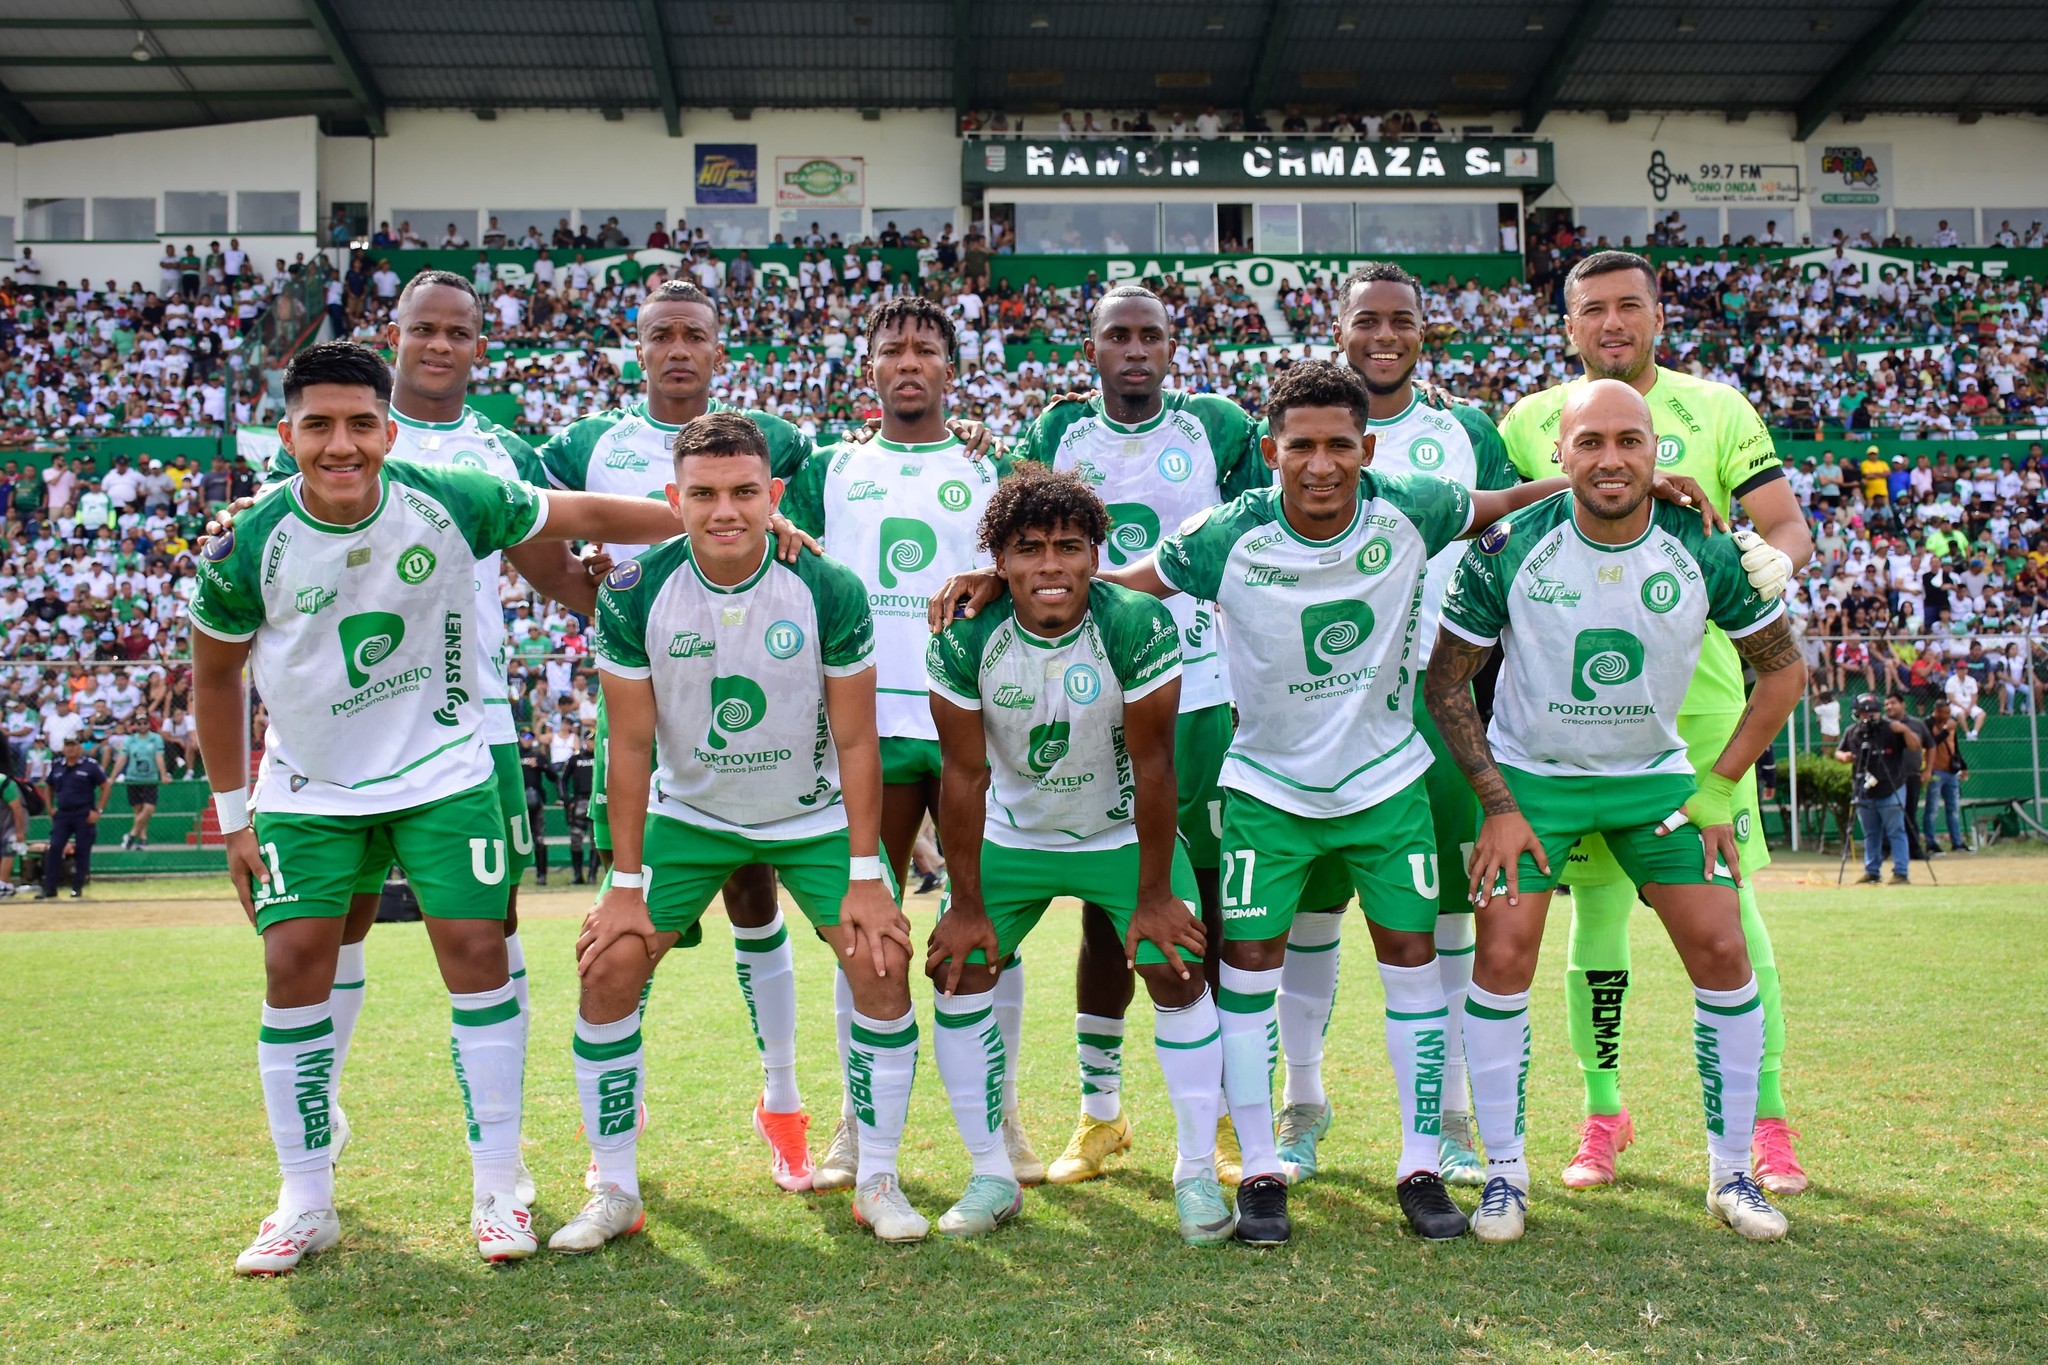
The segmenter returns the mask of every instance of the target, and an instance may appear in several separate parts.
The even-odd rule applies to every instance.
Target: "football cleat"
[[[1181,1237],[1189,1246],[1218,1246],[1232,1239],[1237,1225],[1237,1214],[1223,1194],[1221,1184],[1212,1176],[1203,1175],[1175,1182],[1174,1195]]]
[[[1291,1184],[1312,1178],[1318,1171],[1317,1142],[1330,1130],[1335,1107],[1327,1102],[1319,1105],[1303,1103],[1286,1105],[1277,1117],[1277,1149],[1284,1177]]]
[[[1223,1185],[1235,1187],[1240,1183],[1242,1172],[1242,1160],[1241,1151],[1232,1119],[1226,1114],[1219,1117],[1215,1155],[1217,1177]]]
[[[1084,1111],[1064,1151],[1052,1164],[1045,1178],[1052,1183],[1077,1183],[1096,1178],[1103,1174],[1108,1158],[1129,1149],[1132,1141],[1132,1129],[1127,1113],[1120,1113],[1115,1120],[1105,1121],[1088,1116]]]
[[[612,1183],[592,1196],[576,1216],[551,1236],[548,1244],[551,1251],[579,1254],[595,1251],[614,1238],[636,1234],[644,1228],[645,1219],[642,1201],[636,1196],[625,1193],[618,1185]]]
[[[924,1239],[929,1230],[930,1223],[911,1206],[894,1172],[876,1175],[857,1189],[853,1201],[853,1217],[858,1224],[870,1228],[880,1242],[896,1244],[917,1242]]]
[[[1465,1234],[1469,1226],[1467,1218],[1452,1199],[1439,1175],[1428,1172],[1418,1172],[1399,1182],[1396,1192],[1399,1205],[1411,1228],[1422,1238],[1433,1241],[1453,1240]]]
[[[1562,1172],[1562,1182],[1567,1188],[1582,1189],[1614,1183],[1616,1157],[1632,1142],[1634,1135],[1632,1120],[1625,1108],[1619,1115],[1589,1115],[1580,1123],[1578,1151]]]
[[[940,1217],[937,1228],[942,1235],[959,1238],[984,1236],[1018,1215],[1023,1207],[1022,1187],[1018,1182],[987,1175],[975,1175],[970,1178],[960,1199]]]
[[[1453,1186],[1481,1187],[1485,1184],[1484,1164],[1477,1150],[1476,1126],[1470,1113],[1447,1111],[1441,1116],[1439,1148],[1439,1173],[1445,1184]]]
[[[331,1209],[291,1211],[280,1209],[265,1218],[254,1241],[236,1258],[236,1274],[251,1276],[279,1276],[292,1272],[304,1258],[334,1244],[340,1238],[340,1225],[337,1212]]]
[[[1279,1175],[1261,1174],[1244,1181],[1237,1193],[1235,1240],[1254,1246],[1272,1246],[1285,1244],[1291,1237],[1291,1224],[1287,1211],[1287,1184]]]
[[[489,1193],[473,1203],[471,1229],[481,1254],[486,1261],[500,1263],[526,1259],[538,1249],[538,1241],[532,1229],[531,1215],[525,1207],[502,1196]]]
[[[533,1177],[522,1156],[517,1161],[515,1172],[514,1199],[518,1204],[530,1208],[537,1200],[537,1187]]]
[[[1005,1113],[1002,1123],[1003,1138],[1016,1180],[1022,1186],[1034,1186],[1044,1183],[1048,1177],[1046,1165],[1033,1148],[1016,1111]]]
[[[810,1189],[814,1191],[830,1191],[854,1188],[857,1178],[859,1151],[858,1126],[853,1120],[842,1117],[836,1123],[824,1156],[813,1168]]]
[[[1751,1152],[1753,1174],[1757,1183],[1769,1194],[1784,1196],[1802,1193],[1807,1189],[1809,1181],[1794,1152],[1793,1140],[1799,1136],[1782,1118],[1760,1119],[1755,1122]]]
[[[1776,1241],[1785,1237],[1789,1229],[1787,1217],[1769,1202],[1748,1173],[1732,1176],[1717,1189],[1710,1186],[1706,1198],[1707,1209],[1746,1239],[1757,1241]]]
[[[771,1157],[771,1175],[775,1184],[783,1190],[795,1192],[812,1189],[813,1167],[807,1144],[807,1133],[811,1117],[806,1111],[778,1112],[768,1111],[758,1102],[752,1118],[754,1130],[768,1146]]]
[[[1525,1176],[1522,1184],[1507,1176],[1497,1175],[1489,1178],[1483,1189],[1480,1204],[1470,1222],[1471,1229],[1480,1242],[1501,1243],[1519,1240],[1523,1235],[1526,1224],[1528,1190]]]

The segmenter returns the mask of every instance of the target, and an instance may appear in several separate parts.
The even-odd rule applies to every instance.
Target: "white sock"
[[[1754,975],[1743,987],[1728,991],[1712,991],[1695,987],[1694,1039],[1697,1065],[1703,1087],[1711,1183],[1715,1189],[1737,1174],[1748,1174],[1764,1041],[1764,1022]]]
[[[526,1030],[510,979],[491,991],[449,995],[452,1012],[452,1061],[463,1100],[473,1167],[473,1196],[495,1194],[511,1200],[519,1158],[519,1133]]]
[[[1402,1120],[1401,1150],[1395,1175],[1396,1182],[1418,1172],[1438,1172],[1447,1010],[1435,962],[1412,967],[1377,964],[1385,994],[1385,1038]]]
[[[856,1185],[863,1185],[879,1174],[894,1174],[915,1074],[918,1046],[918,1026],[914,1008],[893,1020],[876,1020],[856,1011],[852,1016],[845,1081],[859,1127],[859,1161]]]
[[[1279,1038],[1286,1069],[1283,1091],[1285,1104],[1325,1104],[1327,1100],[1322,1073],[1324,1039],[1333,1011],[1338,982],[1344,914],[1340,911],[1297,913],[1290,930],[1276,1004]]]
[[[526,962],[520,936],[516,932],[504,938],[509,980],[519,1007],[523,1025],[530,1030],[530,1001]]]
[[[1278,1049],[1275,999],[1283,969],[1256,971],[1241,970],[1226,962],[1222,964],[1218,1000],[1225,1095],[1242,1154],[1242,1176],[1247,1179],[1263,1174],[1281,1174],[1274,1136],[1271,1096],[1272,1072]]]
[[[1016,1113],[1019,1062],[1025,993],[1024,961],[1019,953],[1014,953],[1003,968],[994,989],[994,1017],[1001,1029],[1007,1061],[1004,1074],[1003,1112],[1006,1117]]]
[[[1465,1033],[1473,1109],[1487,1156],[1487,1174],[1517,1176],[1526,1184],[1529,1175],[1524,1155],[1526,1086],[1530,1049],[1527,990],[1513,995],[1495,995],[1474,984],[1470,985],[1466,1002]]]
[[[1015,1180],[1015,1175],[1001,1134],[1003,1078],[1007,1060],[1003,1032],[994,1017],[995,990],[976,994],[935,997],[935,1053],[941,1081],[947,1093],[955,1121],[972,1162],[973,1173]]]
[[[1173,1173],[1175,1183],[1199,1176],[1214,1177],[1217,1127],[1222,1104],[1223,1055],[1219,1014],[1213,995],[1206,991],[1197,1002],[1174,1010],[1155,1006],[1155,1047],[1176,1121],[1177,1155]]]
[[[363,1007],[366,993],[365,942],[340,945],[330,1003],[334,1030],[334,1060],[331,1091],[331,1099],[338,1104],[340,1085],[357,1021]]]
[[[635,1198],[639,1196],[637,1166],[638,1110],[644,1094],[645,1064],[640,1012],[637,1008],[619,1021],[594,1025],[578,1014],[573,1040],[574,1070],[586,1137],[596,1161],[600,1186],[613,1183]]]
[[[339,1064],[330,1002],[310,1006],[282,1009],[263,1004],[257,1056],[267,1115],[282,1178],[279,1209],[288,1212],[333,1208],[332,1128],[331,1124],[333,1083]]]
[[[1083,1113],[1101,1122],[1113,1122],[1120,1114],[1121,1052],[1127,1026],[1123,1018],[1077,1013],[1075,1025],[1081,1084]]]
[[[796,1003],[793,953],[779,907],[768,925],[755,928],[733,925],[735,969],[762,1059],[764,1074],[763,1106],[770,1112],[787,1113],[802,1108],[795,1072]]]
[[[1435,931],[1437,955],[1436,963],[1448,1013],[1446,1017],[1442,1107],[1446,1112],[1469,1113],[1468,1086],[1464,1039],[1464,1004],[1471,982],[1475,951],[1475,917],[1472,913],[1440,912]]]
[[[837,1049],[842,1081],[842,1120],[850,1123],[856,1120],[856,1107],[850,1090],[845,1085],[850,1049],[851,1031],[854,1013],[851,989],[844,971],[834,970],[834,1005]]]

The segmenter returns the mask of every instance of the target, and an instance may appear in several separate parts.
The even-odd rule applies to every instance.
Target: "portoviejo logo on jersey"
[[[1177,483],[1186,481],[1194,470],[1194,459],[1187,450],[1177,447],[1168,447],[1157,458],[1157,468],[1162,477],[1171,482]]]
[[[1410,464],[1414,469],[1424,471],[1434,471],[1443,464],[1445,457],[1445,449],[1440,442],[1432,438],[1421,438],[1410,445],[1408,456]]]
[[[396,571],[399,578],[408,585],[418,585],[426,581],[434,572],[437,561],[435,555],[425,546],[416,544],[402,553],[396,563]]]
[[[1645,581],[1641,590],[1641,599],[1646,607],[1659,614],[1667,613],[1681,601],[1681,588],[1675,574],[1661,571],[1652,575]]]
[[[406,635],[404,618],[392,612],[362,612],[342,617],[336,624],[350,695],[330,705],[330,714],[335,716],[356,713],[391,697],[418,691],[433,675],[432,667],[419,666],[380,676],[376,669],[396,654]]]
[[[1337,671],[1340,658],[1358,648],[1370,635],[1373,625],[1373,614],[1368,604],[1353,598],[1312,605],[1302,610],[1300,621],[1306,667],[1311,676],[1320,679],[1328,678]]]
[[[788,660],[801,650],[805,638],[803,630],[795,623],[785,619],[776,621],[770,625],[764,635],[764,646],[769,654],[777,660]]]
[[[1027,762],[1034,776],[1043,777],[1066,755],[1070,746],[1070,723],[1066,721],[1054,721],[1031,727],[1027,743]]]
[[[1685,456],[1685,442],[1679,437],[1666,435],[1659,437],[1656,446],[1656,462],[1659,467],[1667,468],[1677,465]]]
[[[947,480],[938,486],[937,497],[942,507],[950,511],[958,512],[966,509],[972,501],[972,493],[966,484],[959,480]]]
[[[710,690],[711,716],[706,739],[707,746],[714,751],[725,751],[729,746],[729,737],[754,728],[764,718],[767,707],[765,694],[758,684],[743,675],[714,677]]]
[[[1640,676],[1644,665],[1644,645],[1630,632],[1616,628],[1596,628],[1579,632],[1574,643],[1570,694],[1581,703],[1598,702],[1600,688],[1620,686]],[[1628,714],[1649,714],[1653,707],[1632,707],[1619,708]]]
[[[882,587],[892,589],[899,587],[899,574],[906,577],[929,567],[936,554],[936,534],[930,526],[916,518],[889,517],[883,519],[880,529],[879,576]]]
[[[1147,505],[1136,503],[1113,503],[1107,507],[1111,523],[1107,544],[1111,564],[1119,566],[1134,562],[1150,551],[1159,539],[1160,526],[1157,512]]]
[[[1099,674],[1093,666],[1083,663],[1074,663],[1067,668],[1063,676],[1063,687],[1067,697],[1077,705],[1089,705],[1099,698],[1102,692],[1102,686]]]

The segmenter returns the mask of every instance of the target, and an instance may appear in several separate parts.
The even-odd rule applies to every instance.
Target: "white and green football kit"
[[[928,604],[951,575],[992,562],[978,547],[978,525],[999,480],[1010,471],[1008,459],[969,459],[960,441],[950,436],[936,443],[904,444],[882,439],[827,448],[813,455],[786,485],[781,510],[795,526],[820,540],[830,554],[858,574],[867,587],[877,643],[877,713],[885,784],[918,782],[939,775],[937,732],[929,710],[924,661],[928,637]]]
[[[534,861],[534,832],[530,827],[506,676],[507,630],[499,592],[502,552],[494,552],[476,566],[475,619],[484,664],[490,675],[485,695],[486,737],[492,749],[495,780],[507,828],[512,857],[511,878],[515,885]],[[532,447],[523,439],[469,408],[455,422],[435,423],[410,418],[393,406],[390,413],[398,432],[386,458],[422,464],[478,469],[498,477],[545,489],[549,481]],[[374,892],[381,888],[392,859],[375,849],[356,888],[359,893]],[[270,477],[275,482],[298,472],[297,462],[282,448],[273,458]]]
[[[1658,837],[1657,825],[1693,795],[1695,768],[1677,722],[1710,622],[1734,639],[1746,636],[1783,616],[1782,603],[1764,601],[1751,589],[1732,538],[1707,535],[1696,513],[1657,501],[1642,536],[1619,547],[1595,542],[1579,531],[1571,493],[1562,491],[1491,526],[1466,553],[1443,611],[1444,629],[1479,646],[1500,645],[1504,659],[1488,736],[1493,754],[1553,866],[1546,878],[1526,852],[1519,870],[1523,889],[1546,889],[1562,879],[1570,846],[1587,833],[1601,832],[1633,881],[1696,883],[1703,881],[1700,830],[1690,825]]]
[[[626,407],[608,409],[576,420],[545,442],[537,453],[550,483],[559,488],[639,498],[664,498],[674,475],[672,443],[680,427],[654,420],[644,400]],[[771,477],[790,479],[812,452],[811,440],[783,419],[767,412],[736,409],[713,399],[706,412],[736,412],[756,424],[769,444]],[[608,764],[607,717],[600,694],[596,724],[592,793],[587,810],[596,847],[607,853],[612,846],[605,790]],[[607,541],[601,547],[620,565],[642,552],[647,546]]]
[[[1161,600],[1094,579],[1082,620],[1056,639],[1026,630],[1007,596],[970,620],[956,621],[929,642],[928,667],[931,695],[980,717],[991,775],[980,855],[983,905],[998,941],[997,963],[1008,959],[1057,896],[1073,896],[1101,906],[1122,938],[1138,906],[1140,862],[1133,763],[1125,739],[1126,708],[1182,677],[1180,628]],[[986,1023],[997,1001],[994,988],[986,993],[937,997],[936,1006],[938,1065],[977,1174],[1014,1178],[1001,1133],[1010,1048],[1002,1028]],[[1177,1180],[1212,1160],[1220,1094],[1222,1054],[1214,1001],[1206,995],[1189,1007],[1159,1011],[1159,1055],[1177,1120]],[[1199,916],[1194,870],[1178,840],[1172,851],[1171,888],[1191,918]],[[1147,939],[1136,950],[1141,964],[1165,963],[1165,953]],[[950,881],[939,913],[951,913]],[[968,962],[986,960],[978,948]]]
[[[1052,404],[1027,430],[1015,455],[1078,475],[1105,501],[1112,524],[1102,557],[1110,569],[1140,561],[1156,549],[1163,531],[1268,480],[1250,419],[1239,406],[1219,395],[1162,391],[1162,409],[1154,418],[1129,426],[1104,415],[1100,398]],[[1222,795],[1216,780],[1231,733],[1230,688],[1223,666],[1219,625],[1212,604],[1181,594],[1165,603],[1182,635],[1183,671],[1175,760],[1179,794],[1179,826],[1196,868],[1215,868],[1220,854]]]

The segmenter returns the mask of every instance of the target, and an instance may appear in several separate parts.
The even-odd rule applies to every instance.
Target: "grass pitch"
[[[647,1028],[653,1125],[640,1145],[648,1231],[595,1255],[489,1268],[466,1239],[467,1164],[447,1056],[447,1004],[419,926],[382,926],[371,936],[369,996],[343,1089],[355,1136],[339,1175],[344,1241],[283,1281],[237,1281],[230,1266],[276,1193],[253,1056],[261,975],[258,948],[219,885],[96,889],[84,904],[0,905],[0,948],[0,1351],[25,1359],[896,1361],[2040,1361],[2048,1358],[2043,1115],[2043,859],[1946,860],[1943,887],[1834,889],[1834,862],[1772,869],[1764,898],[1784,973],[1792,1039],[1786,1086],[1815,1190],[1791,1201],[1789,1243],[1744,1245],[1702,1211],[1702,1140],[1683,974],[1650,914],[1639,910],[1625,1086],[1640,1134],[1611,1190],[1571,1194],[1556,1183],[1577,1119],[1578,1089],[1559,1008],[1564,916],[1555,915],[1536,992],[1530,1154],[1537,1177],[1528,1238],[1518,1246],[1422,1245],[1405,1232],[1389,1186],[1397,1145],[1369,942],[1354,918],[1326,1066],[1338,1111],[1323,1176],[1294,1191],[1295,1243],[1284,1250],[1185,1249],[1175,1237],[1170,1182],[1172,1128],[1141,1007],[1124,1060],[1137,1147],[1105,1181],[1028,1193],[1024,1218],[983,1242],[884,1249],[853,1227],[846,1195],[790,1196],[773,1189],[748,1122],[759,1071],[720,925],[704,948],[672,955],[657,983]],[[542,1241],[583,1199],[569,1048],[575,984],[569,957],[579,901],[530,892],[525,919],[535,1012],[525,1125]],[[1026,1124],[1048,1160],[1063,1145],[1076,1104],[1070,1010],[1075,917],[1055,911],[1027,945],[1029,1002],[1021,1077]],[[902,1159],[907,1191],[935,1219],[968,1172],[929,1054],[929,988],[917,991],[927,1039]],[[807,936],[799,945],[800,1070],[821,1151],[836,1100],[827,952]]]

